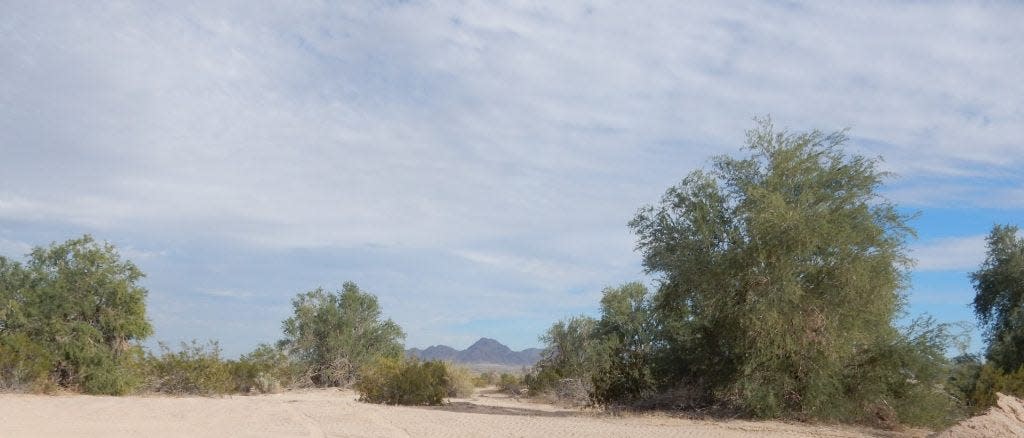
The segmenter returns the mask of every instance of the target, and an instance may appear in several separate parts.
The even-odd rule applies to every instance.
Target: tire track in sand
[[[282,404],[296,420],[307,428],[310,437],[319,438],[326,438],[326,435],[323,429],[317,424],[315,420],[302,412],[291,405],[292,401],[286,401]]]

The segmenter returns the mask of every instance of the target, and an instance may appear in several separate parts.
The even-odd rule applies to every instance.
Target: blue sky
[[[717,154],[737,154],[753,117],[770,114],[777,125],[796,130],[850,128],[851,152],[884,157],[884,168],[896,173],[883,192],[906,211],[920,211],[909,312],[929,312],[942,321],[973,321],[968,273],[984,259],[984,236],[994,223],[1024,223],[1024,34],[1024,7],[1017,3],[858,2],[846,9],[801,2],[770,2],[746,5],[598,2],[288,2],[254,5],[249,2],[9,2],[0,16],[0,255],[19,257],[31,247],[88,233],[112,242],[144,270],[156,340],[217,339],[231,356],[278,337],[293,295],[320,286],[335,288],[348,279],[379,296],[385,313],[407,329],[409,347],[445,343],[461,349],[483,335],[519,348],[538,346],[537,336],[552,322],[567,315],[595,312],[602,287],[645,278],[626,223],[640,206],[657,201],[664,190]]]

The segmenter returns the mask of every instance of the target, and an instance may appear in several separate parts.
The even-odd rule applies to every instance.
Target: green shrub
[[[476,385],[475,379],[472,372],[466,367],[456,365],[449,363],[445,363],[448,379],[447,396],[457,398],[466,398],[472,396]]]
[[[152,327],[146,317],[145,308],[146,289],[137,284],[145,276],[135,265],[121,257],[112,245],[95,241],[90,235],[57,244],[33,248],[25,265],[0,256],[0,336],[8,339],[2,363],[8,375],[2,377],[6,385],[39,387],[50,385],[39,376],[45,359],[49,382],[64,388],[98,394],[123,394],[133,391],[140,381],[138,371],[139,348],[134,343],[152,334]]]
[[[164,344],[160,343],[161,356],[148,355],[146,368],[151,380],[149,386],[152,391],[178,395],[187,394],[212,395],[229,393],[235,388],[229,364],[221,359],[219,345],[214,341],[210,341],[206,344],[200,344],[194,340],[189,344],[181,343],[181,351],[175,352]]]
[[[448,392],[449,383],[447,370],[444,363],[439,361],[420,362],[416,360],[403,360],[391,358],[382,358],[361,371],[361,376],[355,387],[360,394],[360,400],[366,402],[399,405],[441,405]]]
[[[476,375],[473,379],[473,385],[478,388],[483,388],[485,387],[497,385],[498,381],[498,375],[493,371],[487,371]]]
[[[278,343],[295,362],[304,365],[302,384],[320,387],[337,386],[347,386],[358,380],[360,369],[383,357],[399,358],[403,356],[402,340],[405,335],[399,326],[390,319],[383,319],[377,296],[361,291],[355,283],[345,282],[340,291],[332,293],[321,288],[297,295],[292,301],[294,314],[283,322],[284,338]]]
[[[34,343],[24,333],[7,336],[0,336],[0,390],[13,391],[49,392],[56,388],[56,384],[50,377],[50,367],[54,361],[52,355],[44,348]]]
[[[247,393],[253,392],[262,393],[273,393],[280,392],[282,388],[290,385],[296,373],[295,368],[283,351],[271,345],[261,344],[253,351],[240,357],[239,361],[228,361],[232,382],[233,389],[238,392]]]
[[[515,395],[520,394],[525,387],[523,378],[514,374],[508,373],[502,373],[500,376],[498,386],[500,390]]]
[[[994,363],[990,362],[981,367],[977,380],[969,399],[969,403],[975,413],[979,413],[994,405],[997,400],[996,392],[1019,397],[1024,397],[1024,366],[1011,373],[1005,373]]]

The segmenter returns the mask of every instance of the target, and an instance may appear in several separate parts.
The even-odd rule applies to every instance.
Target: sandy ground
[[[564,409],[550,405],[516,400],[491,392],[479,392],[469,399],[452,399],[449,405],[441,407],[404,407],[375,405],[358,402],[353,391],[311,390],[259,396],[234,396],[217,398],[150,396],[113,397],[74,395],[56,395],[0,394],[0,437],[389,437],[627,437],[848,437],[908,435],[841,426],[820,426],[771,422],[691,420],[660,415],[613,416],[603,413]]]

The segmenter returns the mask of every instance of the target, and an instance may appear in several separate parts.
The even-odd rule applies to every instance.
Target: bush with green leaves
[[[475,387],[480,388],[497,385],[499,377],[494,371],[485,371],[473,377],[473,383]]]
[[[60,244],[33,248],[25,265],[0,256],[0,338],[19,344],[18,348],[7,347],[15,354],[29,354],[25,359],[8,357],[4,360],[25,363],[48,360],[53,382],[61,387],[99,394],[123,394],[133,391],[142,380],[137,372],[141,349],[136,343],[152,334],[152,328],[145,314],[146,290],[137,284],[144,275],[133,263],[122,259],[112,244],[98,242],[88,235]],[[36,345],[29,347],[26,342]]]
[[[23,333],[0,336],[0,391],[10,391],[49,392],[56,388],[55,382],[50,378],[50,372],[54,360],[51,352],[34,342]]]
[[[233,383],[234,391],[244,393],[276,393],[291,385],[294,378],[298,371],[282,350],[274,346],[266,344],[261,344],[250,353],[242,355],[237,361],[227,361]]]
[[[878,160],[845,153],[846,133],[794,133],[776,130],[769,120],[763,120],[747,134],[747,158],[715,157],[710,171],[693,171],[678,185],[668,189],[659,205],[642,208],[631,222],[647,272],[659,275],[659,287],[646,308],[640,300],[633,314],[651,313],[653,354],[640,347],[637,359],[652,364],[629,368],[619,389],[609,393],[614,397],[647,394],[653,386],[694,385],[707,391],[708,399],[757,416],[870,421],[886,405],[901,423],[937,425],[952,415],[945,411],[929,419],[898,408],[915,404],[947,409],[948,394],[938,389],[945,381],[934,373],[946,366],[938,343],[948,339],[933,330],[920,339],[903,332],[894,324],[904,305],[910,264],[905,241],[912,233],[907,216],[877,193],[886,175],[878,169]]]
[[[458,398],[466,398],[473,395],[476,385],[475,377],[472,372],[468,368],[448,362],[445,363],[448,378],[447,397]]]
[[[646,286],[637,281],[614,288],[606,288],[601,299],[601,317],[597,324],[595,335],[606,357],[604,371],[590,376],[594,387],[592,397],[598,404],[619,403],[628,403],[652,397],[661,387],[657,358],[660,336],[651,300]]]
[[[194,340],[190,343],[181,343],[180,350],[175,351],[163,343],[159,344],[160,356],[150,354],[146,361],[146,374],[149,378],[148,389],[155,392],[177,395],[191,394],[196,395],[219,395],[236,391],[236,382],[232,375],[231,365],[221,359],[219,346],[214,340],[202,345]]]
[[[440,405],[448,395],[450,386],[448,372],[444,363],[440,361],[431,361],[421,362],[415,359],[400,359],[384,356],[365,368],[355,386],[360,395],[360,400],[371,403],[399,405]]]
[[[1024,367],[1019,368],[1013,372],[1006,373],[998,366],[990,362],[980,367],[977,378],[969,398],[974,413],[979,413],[996,404],[998,393],[1024,398]]]
[[[598,336],[598,320],[587,316],[578,316],[554,323],[540,339],[546,345],[541,353],[541,357],[534,367],[534,371],[527,380],[531,394],[538,395],[551,392],[556,389],[560,382],[567,379],[579,381],[586,385],[586,394],[592,393],[592,376],[606,372],[609,356],[603,339]]]
[[[382,319],[379,303],[374,295],[361,291],[355,283],[345,282],[340,292],[332,293],[319,288],[309,292],[300,294],[293,300],[294,315],[283,322],[283,329],[285,337],[279,344],[293,360],[306,369],[303,380],[314,386],[348,386],[356,381],[362,368],[382,358],[401,358],[404,354],[402,342],[405,335],[399,326],[390,319]]]
[[[1018,237],[1019,227],[1008,225],[995,225],[987,238],[987,253],[985,261],[978,271],[972,273],[971,277],[976,293],[973,304],[975,312],[985,330],[985,335],[988,346],[985,356],[1005,373],[1013,373],[1024,365],[1024,237]]]

